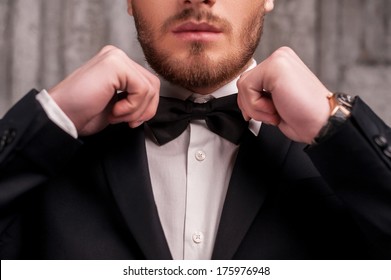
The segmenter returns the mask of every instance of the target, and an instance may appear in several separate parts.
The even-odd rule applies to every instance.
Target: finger
[[[238,99],[238,103],[242,111],[243,117],[247,120],[253,119],[259,121],[274,125],[278,125],[281,121],[281,117],[277,112],[271,99],[263,97],[258,100],[253,104],[242,105],[242,98]]]
[[[109,122],[112,124],[124,123],[128,123],[130,127],[134,128],[139,126],[153,117],[156,112],[155,110],[151,111],[145,111],[139,118],[138,116],[134,114],[130,114],[119,117],[115,117],[111,116],[109,118]]]
[[[270,124],[277,125],[281,120],[281,118],[276,109],[271,99],[262,97],[264,98],[259,99],[253,104],[248,105],[248,109],[245,111],[248,116],[255,120],[264,122]]]
[[[263,123],[269,124],[271,125],[278,126],[281,122],[282,121],[281,117],[277,114],[270,114],[261,112],[257,114],[256,120],[260,121]]]
[[[156,102],[154,98],[147,102],[143,102],[147,99],[145,98],[141,98],[137,96],[133,95],[133,96],[128,97],[117,102],[113,107],[112,113],[110,117],[110,121],[119,120],[123,120],[127,122],[136,121],[147,120],[153,116],[156,110]]]
[[[252,116],[254,112],[261,112],[269,114],[276,114],[277,110],[272,99],[271,94],[264,91],[260,92],[255,91],[251,89],[244,89],[239,96],[238,100],[238,104],[240,104],[240,108],[248,114]]]
[[[238,103],[239,108],[241,111],[243,118],[247,121],[249,121],[251,118],[246,112],[244,109],[240,96],[238,95],[237,103]]]
[[[155,115],[157,108],[159,100],[159,92],[160,88],[156,86],[152,85],[146,85],[146,87],[144,90],[138,91],[131,93],[129,93],[127,97],[124,101],[133,104],[135,107],[134,113],[136,118],[140,118],[145,121],[151,118]]]
[[[129,126],[134,127],[136,127],[144,123],[144,121],[140,119],[136,119],[131,115],[128,115],[124,116],[115,118],[111,117],[109,119],[110,124],[126,123],[131,124],[133,124]]]
[[[154,115],[157,108],[160,86],[160,80],[156,76],[140,65],[131,61],[126,61],[127,66],[132,69],[132,72],[128,71],[126,77],[127,80],[123,89],[127,92],[124,99],[120,101],[114,109],[113,114],[116,118],[133,112],[138,119],[144,114],[147,114],[142,118],[149,119]],[[128,74],[128,73],[132,73],[132,75]]]
[[[152,118],[156,113],[157,108],[159,100],[159,94],[157,93],[153,95],[151,99],[146,98],[141,96],[143,94],[131,95],[127,93],[127,97],[119,101],[114,105],[113,110],[118,112],[123,110],[124,114],[116,114],[112,113],[109,120],[113,123],[124,122],[130,122],[128,123],[137,122],[143,122],[148,120]]]
[[[126,81],[121,83],[125,85],[120,89],[125,91],[126,94],[122,94],[123,99],[119,100],[113,109],[113,116],[117,117],[129,114],[131,112],[137,112],[135,111],[144,112],[151,102],[159,92],[160,85],[160,81],[154,76],[150,73],[141,73],[140,69],[137,65],[133,65],[129,62],[128,68],[132,69],[132,71],[127,71],[124,78]],[[154,77],[147,77],[152,76]]]

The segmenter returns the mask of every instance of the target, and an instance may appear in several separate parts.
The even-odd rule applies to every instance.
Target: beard
[[[217,88],[232,80],[242,72],[253,56],[256,49],[259,44],[263,30],[264,14],[257,11],[250,16],[240,32],[241,36],[238,40],[242,43],[231,50],[227,44],[227,52],[220,59],[212,59],[208,54],[208,43],[195,41],[189,45],[188,56],[186,59],[178,59],[168,51],[158,47],[159,36],[153,36],[155,32],[150,26],[145,18],[137,11],[137,7],[133,7],[133,14],[137,31],[138,39],[143,50],[146,60],[151,67],[158,74],[171,83],[178,85],[191,90],[202,88]],[[169,31],[169,27],[176,23],[180,23],[190,19],[203,20],[211,24],[215,24],[221,27],[226,34],[232,35],[232,27],[228,22],[206,11],[200,11],[192,9],[186,9],[181,13],[168,19],[163,25],[159,31],[162,36]]]

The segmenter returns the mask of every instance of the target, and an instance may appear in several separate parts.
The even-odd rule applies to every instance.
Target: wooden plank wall
[[[331,90],[351,92],[360,95],[371,107],[391,125],[391,16],[391,0],[275,0],[275,10],[266,17],[264,35],[256,55],[257,60],[260,61],[279,47],[285,45],[292,47]],[[13,104],[31,88],[49,88],[87,60],[106,44],[113,44],[121,48],[139,63],[143,63],[142,55],[136,39],[132,18],[126,14],[126,0],[0,0],[0,117]]]

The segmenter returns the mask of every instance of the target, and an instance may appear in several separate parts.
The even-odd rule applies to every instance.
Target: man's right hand
[[[54,100],[75,125],[79,135],[90,135],[98,132],[111,123],[127,122],[130,127],[136,127],[153,117],[155,115],[159,99],[160,81],[156,76],[138,64],[133,61],[121,50],[112,46],[106,46],[93,58],[75,71],[64,80],[50,90],[49,93]],[[116,98],[116,92],[120,90],[125,92],[121,99]]]

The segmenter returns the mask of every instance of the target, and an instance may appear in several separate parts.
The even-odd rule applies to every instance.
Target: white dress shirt
[[[209,130],[204,121],[197,120],[191,122],[187,129],[177,138],[162,146],[157,145],[147,126],[146,130],[146,147],[153,192],[162,226],[173,258],[178,259],[211,259],[221,214],[233,167],[239,147]],[[203,103],[211,98],[217,98],[237,93],[236,83],[239,77],[208,96],[199,95],[162,81],[160,95],[174,97],[185,100],[190,97],[196,102]],[[44,89],[37,97],[50,119],[56,123],[63,129],[76,138],[77,132],[74,126]],[[261,124],[255,121],[250,121],[250,130],[257,134]],[[256,66],[255,60],[249,69]]]

